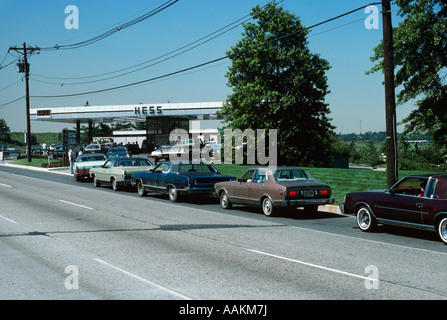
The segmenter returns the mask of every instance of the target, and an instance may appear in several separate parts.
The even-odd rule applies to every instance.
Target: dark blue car
[[[132,185],[136,187],[140,196],[144,196],[149,192],[168,194],[170,200],[174,202],[178,200],[180,194],[196,194],[211,195],[214,191],[214,185],[216,182],[236,180],[236,177],[221,174],[215,167],[209,164],[201,163],[182,163],[162,162],[148,172],[137,172],[132,174]]]

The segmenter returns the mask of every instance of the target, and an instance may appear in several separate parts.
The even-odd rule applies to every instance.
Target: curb
[[[3,163],[5,164],[0,164],[0,165],[18,168],[25,169],[25,170],[40,171],[53,172],[58,174],[71,175],[69,172],[62,172],[62,170],[66,170],[69,171],[69,169],[68,167],[64,167],[46,168],[42,168],[30,166],[19,165],[7,163]]]

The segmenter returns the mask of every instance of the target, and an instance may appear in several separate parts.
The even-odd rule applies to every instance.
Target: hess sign
[[[37,117],[45,117],[47,118],[51,117],[51,110],[37,110]]]

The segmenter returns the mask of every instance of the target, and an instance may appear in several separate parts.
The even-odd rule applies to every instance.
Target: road
[[[434,233],[420,232],[384,227],[376,233],[363,233],[357,228],[353,217],[321,211],[314,217],[305,216],[301,211],[281,213],[278,217],[265,217],[257,209],[237,207],[231,210],[223,210],[215,199],[191,198],[179,203],[171,203],[166,196],[152,195],[142,198],[132,190],[114,191],[108,187],[95,188],[91,182],[77,182],[69,175],[27,170],[0,166],[0,299],[71,299],[228,300],[342,300],[445,299],[447,295],[447,247],[439,241]]]

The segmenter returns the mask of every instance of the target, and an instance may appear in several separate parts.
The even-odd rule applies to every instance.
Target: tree
[[[397,89],[401,89],[397,95],[397,104],[402,104],[417,98],[416,104],[417,108],[413,111],[403,121],[406,125],[404,133],[421,133],[433,136],[434,140],[447,145],[447,114],[444,110],[447,106],[447,89],[445,79],[445,70],[447,66],[447,5],[444,0],[397,0],[393,2],[400,7],[398,14],[405,19],[393,30],[393,41],[394,63],[396,67],[395,85]],[[383,46],[381,44],[374,49],[374,56],[370,59],[377,64],[372,68],[371,73],[383,69]]]
[[[0,119],[0,141],[4,142],[6,143],[11,141],[10,130],[10,129],[7,125],[5,120],[1,118]]]
[[[310,52],[306,37],[309,31],[304,28],[299,18],[271,2],[263,8],[257,6],[252,9],[251,15],[255,22],[245,23],[242,38],[226,53],[232,62],[226,75],[228,79],[228,85],[234,92],[228,96],[220,112],[231,129],[277,129],[278,163],[300,165],[326,165],[330,163],[331,144],[335,135],[328,115],[330,111],[324,100],[328,92],[326,72],[330,67],[329,63],[318,55]]]

